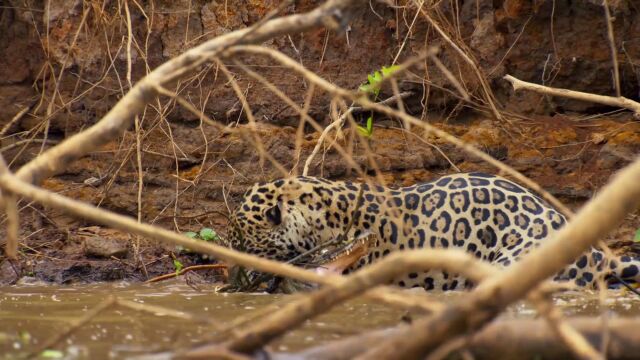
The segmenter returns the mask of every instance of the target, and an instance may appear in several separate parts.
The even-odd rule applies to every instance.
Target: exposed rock
[[[470,43],[471,48],[478,53],[479,57],[484,61],[493,60],[496,53],[500,51],[500,49],[504,47],[504,41],[505,43],[504,35],[498,32],[495,26],[495,17],[493,13],[487,13],[478,21],[476,20],[475,28],[471,36]],[[504,71],[497,71],[498,75]]]
[[[37,278],[33,276],[22,276],[15,284],[15,285],[20,286],[39,286],[48,285],[48,283]]]
[[[90,257],[109,258],[113,257],[122,258],[126,257],[128,253],[128,243],[117,239],[112,239],[96,236],[92,237],[86,237],[84,241],[84,246],[85,254]]]
[[[18,279],[20,268],[14,268],[11,263],[7,260],[3,260],[0,264],[0,284],[8,284],[13,283]],[[15,272],[18,271],[18,273]]]
[[[622,131],[608,140],[601,150],[599,162],[600,166],[607,169],[616,169],[635,160],[640,153],[640,133],[629,131]]]

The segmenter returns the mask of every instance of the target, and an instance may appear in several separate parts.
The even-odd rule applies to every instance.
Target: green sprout
[[[203,240],[209,242],[217,242],[221,239],[218,235],[213,229],[209,228],[202,228],[199,233],[199,237]]]
[[[379,70],[367,75],[367,82],[361,85],[359,89],[361,92],[374,95],[374,101],[378,97],[382,84],[386,78],[392,75],[392,74],[401,68],[397,65],[392,65],[390,66],[384,66]],[[372,138],[373,132],[373,114],[367,118],[366,127],[358,126],[357,129],[361,135],[368,139]]]
[[[363,136],[369,139],[372,137],[373,131],[373,117],[369,116],[367,120],[366,127],[363,127],[358,125],[357,128],[358,132]]]
[[[176,275],[178,275],[183,268],[185,266],[177,259],[173,259],[173,263],[174,267],[176,270]]]
[[[395,72],[399,70],[399,65],[392,65],[390,66],[382,66],[381,70],[377,70],[371,74],[368,74],[366,83],[362,84],[359,88],[360,91],[369,94],[374,94],[375,99],[379,95],[380,89],[384,79],[390,76]]]
[[[635,234],[634,241],[635,242],[640,242],[640,229],[638,229]]]
[[[221,241],[220,237],[213,229],[209,228],[203,228],[198,232],[189,231],[182,234],[194,240],[201,240],[207,242],[212,242],[217,243]],[[176,246],[176,252],[191,252],[190,250],[181,246]]]

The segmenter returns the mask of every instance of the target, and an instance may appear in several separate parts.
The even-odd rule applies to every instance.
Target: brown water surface
[[[147,285],[115,284],[99,284],[67,287],[43,285],[0,287],[0,358],[13,359],[35,349],[40,344],[64,329],[110,295],[142,304],[163,306],[211,320],[218,326],[223,326],[270,305],[286,303],[294,297],[283,295],[235,294],[216,293],[214,287],[201,286],[199,291],[177,281],[168,283]],[[192,344],[215,332],[215,325],[203,323],[199,324],[161,314],[152,314],[115,306],[103,312],[64,340],[56,347],[65,359],[116,359],[162,351]],[[340,306],[313,320],[274,343],[273,350],[286,352],[298,350],[362,331],[396,324],[405,312],[363,299],[357,299]],[[565,292],[555,297],[554,301],[568,315],[596,315],[602,313],[597,292]],[[640,297],[621,291],[608,291],[605,310],[613,316],[640,315]],[[528,304],[519,303],[509,308],[503,317],[532,317],[536,314]],[[432,299],[447,302],[466,294],[462,292],[434,293],[427,294]]]

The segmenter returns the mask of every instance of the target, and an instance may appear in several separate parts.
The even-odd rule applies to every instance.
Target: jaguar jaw
[[[321,265],[316,268],[316,272],[320,274],[342,274],[343,271],[356,263],[359,259],[368,254],[369,247],[371,243],[372,234],[351,241],[347,244],[337,248],[323,255],[327,260],[321,262]]]

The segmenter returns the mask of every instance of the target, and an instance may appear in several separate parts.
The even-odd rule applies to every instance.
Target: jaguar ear
[[[303,194],[304,190],[302,186],[299,181],[295,178],[288,178],[284,183],[281,188],[281,194],[284,196],[285,200],[288,200],[297,198]]]
[[[278,201],[276,205],[266,210],[265,215],[268,220],[275,226],[280,225],[282,221],[282,202]]]

